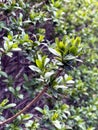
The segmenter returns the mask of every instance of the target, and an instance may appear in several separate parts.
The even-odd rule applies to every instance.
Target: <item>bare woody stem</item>
[[[11,117],[2,122],[0,122],[0,126],[4,125],[11,122],[18,116],[23,113],[27,110],[33,105],[34,105],[34,102],[35,104],[38,100],[39,102],[39,100],[48,89],[49,85],[46,85],[43,89],[31,102],[21,110],[17,113]],[[56,75],[51,82],[53,82],[62,72],[62,70],[58,70],[58,73],[57,71]]]
[[[0,122],[0,126],[4,125],[11,122],[13,120],[18,116],[23,113],[30,108],[33,104],[37,102],[47,90],[48,88],[48,86],[44,87],[44,88],[32,101],[25,107],[20,111],[13,116],[9,118],[2,122]]]

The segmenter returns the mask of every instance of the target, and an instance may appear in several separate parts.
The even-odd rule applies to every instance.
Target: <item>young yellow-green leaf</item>
[[[65,49],[65,45],[61,40],[58,45],[58,46],[63,52]]]
[[[52,116],[51,119],[52,121],[57,120],[58,116],[59,116],[58,113],[55,112]]]
[[[30,13],[30,16],[31,20],[35,20],[33,19],[39,15],[35,12],[34,12],[33,8]]]
[[[23,38],[25,38],[22,40],[27,41],[29,40],[29,38],[28,34],[25,34]]]
[[[8,102],[9,100],[8,99],[4,99],[0,104],[0,108],[1,107],[5,106]]]
[[[72,46],[69,50],[70,53],[74,55],[77,55],[77,49],[79,49],[75,46]]]
[[[90,127],[86,130],[95,130],[95,127]]]
[[[9,34],[8,37],[9,40],[12,40],[13,39],[12,35]]]
[[[56,3],[54,1],[54,0],[51,0],[52,4]]]
[[[58,36],[56,39],[55,37],[55,42],[58,47],[59,41]]]
[[[81,42],[81,38],[80,37],[76,37],[76,38],[73,43],[74,45],[74,46],[78,47],[79,46]]]
[[[18,43],[13,43],[12,48],[18,48]]]
[[[42,61],[38,59],[36,59],[36,64],[40,70],[41,69],[43,68]]]
[[[43,35],[39,35],[39,40],[37,41],[42,42],[45,36]]]

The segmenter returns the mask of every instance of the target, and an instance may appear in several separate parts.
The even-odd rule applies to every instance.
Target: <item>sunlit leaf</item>
[[[40,73],[41,71],[39,68],[33,65],[30,65],[29,67],[32,71]]]
[[[55,49],[51,48],[48,48],[50,52],[56,56],[60,57],[61,56],[59,52],[58,53]]]

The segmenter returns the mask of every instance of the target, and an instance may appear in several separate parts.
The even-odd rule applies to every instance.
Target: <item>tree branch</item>
[[[18,116],[23,113],[30,108],[33,104],[37,102],[47,90],[48,88],[48,86],[44,87],[44,88],[32,101],[25,107],[20,111],[13,116],[9,118],[2,122],[0,122],[0,126],[4,125],[11,122],[13,120]]]
[[[38,101],[39,101],[39,100],[42,96],[48,89],[49,85],[46,85],[43,89],[31,102],[20,111],[13,116],[9,118],[2,122],[0,122],[0,126],[4,125],[11,122],[12,121],[18,116],[23,113],[27,110],[35,103]],[[55,76],[51,82],[52,82],[62,73],[62,69],[60,70],[58,70]]]

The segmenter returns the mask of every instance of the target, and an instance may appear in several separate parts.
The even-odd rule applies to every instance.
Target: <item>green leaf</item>
[[[24,95],[22,94],[18,94],[18,97],[21,99],[25,98],[24,97]]]
[[[35,72],[36,72],[40,73],[41,71],[39,68],[33,65],[30,65],[29,68]]]
[[[7,88],[10,89],[8,90],[14,94],[15,93],[15,89],[12,87]]]
[[[59,120],[54,120],[56,121],[52,121],[52,122],[56,128],[61,129],[62,127],[62,125]]]
[[[7,105],[3,108],[5,109],[12,108],[10,107],[15,107],[17,105],[14,103],[12,103]]]
[[[56,85],[55,88],[60,89],[58,88],[65,89],[66,89],[66,86],[64,85]]]
[[[13,53],[11,52],[7,52],[7,55],[10,57],[12,57]]]
[[[76,57],[72,55],[68,55],[66,56],[65,56],[64,60],[68,61],[76,59]]]
[[[16,91],[20,91],[21,89],[20,85],[19,87],[18,85],[16,88]]]
[[[90,127],[86,130],[95,130],[95,127]]]
[[[54,71],[50,71],[52,72],[46,72],[45,75],[46,80],[47,79],[51,77],[54,73]]]
[[[22,119],[23,117],[23,120],[28,120],[32,118],[34,116],[31,114],[27,114],[23,115]]]
[[[58,49],[63,50],[61,51],[65,51],[66,47],[65,49],[65,43],[64,45],[63,41],[60,41],[58,44]]]
[[[49,62],[51,60],[48,58],[46,58],[44,64],[45,67]]]
[[[8,51],[9,47],[9,43],[10,42],[6,41],[4,43],[4,50]]]
[[[18,48],[18,43],[13,43],[12,46],[12,48]]]
[[[74,46],[78,47],[79,46],[81,42],[81,38],[80,37],[76,37],[76,38],[73,43],[74,45]]]
[[[38,67],[38,68],[42,69],[43,68],[42,63],[42,61],[38,59],[36,59],[36,64]]]
[[[61,57],[60,53],[56,51],[56,50],[52,48],[48,48],[50,52],[56,56]]]
[[[77,46],[72,46],[69,50],[70,53],[74,55],[77,55],[77,49],[79,49],[75,47]]]
[[[57,120],[57,119],[59,116],[60,115],[56,112],[52,115],[51,120],[55,121],[53,120]]]
[[[0,71],[0,76],[4,76],[6,78],[9,76],[5,73],[7,72]]]
[[[29,40],[29,38],[28,34],[25,34],[23,38],[25,39],[23,39],[25,42]]]
[[[40,111],[38,112],[43,113],[43,109],[42,109],[39,107],[35,107],[35,110]]]
[[[42,42],[45,36],[44,35],[40,35],[39,38],[39,42]]]
[[[32,128],[34,121],[33,120],[29,120],[29,121],[25,123],[25,127],[28,128]]]
[[[13,36],[9,34],[8,37],[9,40],[12,40],[13,38]]]
[[[74,84],[76,82],[72,80],[70,80],[65,83],[70,84]]]
[[[9,100],[8,99],[4,99],[0,104],[0,106],[4,107],[8,102]]]
[[[22,51],[21,48],[12,48],[12,50],[13,52]]]

